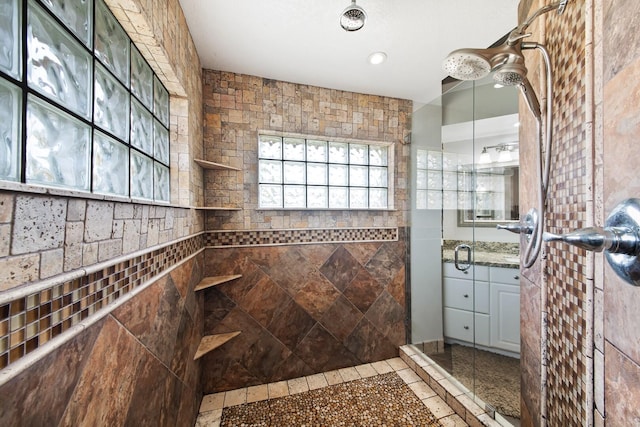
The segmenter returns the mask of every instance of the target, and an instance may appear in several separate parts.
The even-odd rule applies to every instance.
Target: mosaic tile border
[[[319,229],[291,229],[269,230],[233,230],[211,231],[206,233],[205,246],[214,248],[227,247],[262,246],[305,244],[365,242],[379,242],[398,241],[398,227],[380,228],[368,228],[341,228]]]
[[[129,258],[124,258],[113,264],[100,269],[30,293],[0,303],[0,370],[14,363],[108,305],[128,294],[156,276],[202,249],[204,241],[203,234],[201,233],[143,253],[138,252]]]

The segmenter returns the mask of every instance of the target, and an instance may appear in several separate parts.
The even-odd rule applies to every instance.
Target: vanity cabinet
[[[458,271],[452,263],[443,263],[443,300],[444,334],[445,338],[472,343],[486,347],[491,347],[512,352],[519,353],[519,269],[493,267],[478,265],[466,271]]]

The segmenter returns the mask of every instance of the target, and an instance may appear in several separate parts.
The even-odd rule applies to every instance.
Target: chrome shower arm
[[[521,24],[513,30],[510,34],[508,39],[509,43],[514,43],[523,38],[525,32],[530,25],[540,16],[554,10],[558,10],[559,14],[563,13],[567,3],[568,3],[568,0],[563,0],[561,1],[544,6],[532,14],[525,22]]]

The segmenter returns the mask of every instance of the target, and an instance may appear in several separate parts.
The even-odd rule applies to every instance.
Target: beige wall
[[[412,101],[335,90],[266,79],[258,77],[205,69],[203,79],[203,95],[205,112],[204,147],[206,160],[238,167],[242,171],[206,171],[205,176],[205,205],[243,208],[238,212],[209,213],[206,223],[208,229],[235,229],[239,230],[297,228],[405,226],[408,221],[408,164]],[[340,138],[393,143],[395,156],[394,183],[395,190],[394,211],[296,211],[258,210],[257,139],[260,130],[264,131],[285,132],[329,138]]]

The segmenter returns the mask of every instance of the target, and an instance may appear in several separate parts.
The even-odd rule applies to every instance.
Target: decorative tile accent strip
[[[128,259],[102,269],[7,302],[0,303],[0,369],[4,368],[72,327],[104,307],[122,297],[151,279],[155,276],[195,253],[203,247],[204,239],[202,233],[142,254],[138,253]]]
[[[285,245],[298,244],[327,243],[370,242],[385,241],[398,241],[398,227],[391,228],[361,228],[307,229],[269,230],[256,230],[212,231],[207,233],[205,243],[206,247],[231,247]]]

